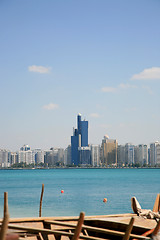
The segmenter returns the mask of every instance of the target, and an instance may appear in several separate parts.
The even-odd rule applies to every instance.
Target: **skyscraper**
[[[82,121],[81,118],[81,114],[78,114],[77,119],[77,129],[74,129],[73,132],[73,136],[71,136],[71,160],[72,164],[77,165],[79,164],[79,157],[78,148],[83,147],[87,147],[88,145],[88,121]]]
[[[117,153],[118,143],[116,139],[108,139],[110,138],[106,135],[105,134],[103,141],[102,139],[101,150],[101,156],[102,160],[101,158],[102,164],[104,166],[110,166],[117,165]]]

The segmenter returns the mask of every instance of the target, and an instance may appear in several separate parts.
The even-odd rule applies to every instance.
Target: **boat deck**
[[[126,230],[132,217],[134,218],[134,223],[132,231],[130,235],[130,239],[150,239],[141,235],[145,233],[145,232],[149,230],[154,228],[157,224],[156,220],[150,219],[146,219],[139,217],[135,214],[129,214],[108,215],[92,216],[85,216],[80,237],[80,239],[93,240],[93,239],[97,240],[104,239],[123,239]],[[8,231],[13,233],[18,233],[20,238],[20,239],[33,240],[31,239],[42,240],[68,240],[72,238],[77,224],[78,217],[41,217],[37,218],[24,218],[10,219],[8,226]]]

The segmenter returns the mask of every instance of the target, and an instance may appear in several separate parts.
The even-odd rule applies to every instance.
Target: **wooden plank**
[[[124,232],[117,231],[108,229],[94,227],[83,225],[82,224],[82,229],[84,229],[88,231],[102,233],[109,235],[119,236],[123,237],[124,236]],[[57,221],[46,221],[49,222],[51,224],[59,224],[60,226],[75,227],[76,225],[74,224],[64,223]],[[144,239],[144,238],[135,234],[131,234],[131,236],[135,238],[135,237],[139,239]]]
[[[9,218],[8,205],[8,193],[6,192],[4,192],[4,216],[3,221],[1,226],[0,235],[0,240],[4,240],[6,239],[6,235],[8,227]]]
[[[42,187],[40,200],[39,213],[39,217],[41,217],[42,213],[41,215],[42,211],[42,203],[44,190],[44,184],[42,184]]]
[[[94,225],[95,226],[86,225],[82,225],[82,229],[84,230],[85,229],[88,231],[92,231],[93,233],[93,231],[102,233],[106,233],[107,234],[106,230],[107,231],[113,230],[117,231],[118,228],[120,230],[118,231],[125,232],[126,228],[129,225],[125,223],[121,223],[119,222],[117,223],[108,221],[106,222],[107,221],[102,222],[102,226],[99,226],[96,221]],[[76,227],[76,225],[72,223],[68,223],[60,221],[45,221],[45,222],[50,224],[62,226],[69,227]],[[134,226],[136,227],[134,228],[140,232],[139,236],[140,235],[144,233],[144,232],[148,230],[148,228],[143,228]],[[115,227],[115,229],[112,229],[112,227]],[[140,230],[141,228],[141,232]],[[100,222],[101,224],[101,221]]]
[[[65,221],[63,220],[67,221],[71,221],[78,220],[78,216],[72,216],[68,217],[36,217],[20,218],[11,218],[9,222],[11,223],[22,222],[36,222],[46,220],[52,220]],[[91,219],[95,220],[93,219],[106,218],[110,218],[114,217],[112,218],[124,217],[128,217],[137,216],[136,214],[130,213],[125,213],[125,214],[103,215],[97,215],[87,216],[86,215],[85,220]],[[1,217],[0,222],[4,221],[3,220]]]
[[[153,236],[156,236],[160,230],[160,220],[159,220],[156,227],[155,228],[153,232]]]
[[[54,235],[58,235],[62,236],[73,237],[73,235],[75,234],[66,232],[58,231],[48,230],[44,229],[34,228],[28,227],[24,227],[22,226],[9,224],[8,227],[9,229],[20,230],[24,230],[29,233],[33,233],[35,234],[39,233],[43,234],[44,233],[49,235],[53,234]],[[79,237],[80,239],[93,240],[105,240],[107,239],[100,238],[81,235]]]
[[[84,212],[81,212],[79,218],[78,223],[75,229],[74,236],[73,235],[72,240],[78,240],[80,233],[82,229],[82,225],[84,221],[84,216],[85,216]]]
[[[157,195],[153,208],[153,212],[159,212],[160,210],[160,194],[157,194]]]
[[[133,227],[134,221],[136,219],[132,218],[131,219],[128,226],[127,227],[125,234],[126,235],[124,235],[122,240],[129,240],[131,232]]]

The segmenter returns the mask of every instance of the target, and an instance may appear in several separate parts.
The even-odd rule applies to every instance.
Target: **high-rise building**
[[[123,145],[118,145],[117,154],[117,162],[118,166],[122,166],[125,165],[125,146]]]
[[[156,146],[160,143],[156,142],[155,143],[151,143],[150,146],[150,165],[154,167],[157,163],[157,151]]]
[[[145,164],[148,164],[148,146],[143,144],[139,144],[138,147],[138,157],[139,163],[141,166]]]
[[[32,151],[35,153],[35,164],[36,164],[44,163],[44,151],[43,151],[40,149],[36,149]]]
[[[135,146],[130,143],[126,143],[128,144],[125,144],[125,163],[130,165],[134,164],[134,150]]]
[[[78,114],[77,119],[77,129],[74,129],[73,132],[73,136],[71,136],[71,161],[73,165],[78,165],[79,163],[79,152],[78,148],[83,147],[88,147],[88,121],[84,120],[83,122],[81,119],[81,114]]]
[[[156,165],[159,166],[160,166],[160,143],[157,143],[156,148]]]
[[[11,152],[11,165],[18,163],[18,154],[15,152]]]
[[[91,151],[89,146],[85,147],[79,147],[78,150],[79,164],[82,165],[91,165]]]
[[[5,168],[6,167],[10,167],[9,156],[9,151],[8,151],[4,149],[0,149],[0,167]]]
[[[102,164],[103,165],[110,166],[117,165],[117,152],[118,144],[117,140],[113,139],[108,139],[110,138],[106,135],[105,135],[103,140],[102,141],[101,149],[102,151],[101,155],[102,159],[101,158]]]
[[[69,146],[65,149],[64,158],[64,165],[71,165],[71,145],[67,145]]]
[[[97,167],[100,166],[100,146],[98,145],[91,145],[91,164],[93,167]]]
[[[31,150],[31,148],[27,145],[23,145],[25,146],[21,147],[19,152],[18,153],[18,163],[25,163],[27,165],[31,164],[35,164],[35,152]]]

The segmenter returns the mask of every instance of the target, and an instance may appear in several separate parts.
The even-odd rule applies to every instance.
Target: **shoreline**
[[[59,169],[160,169],[160,167],[40,167],[42,168],[38,167],[30,168],[31,167],[19,168],[15,168],[9,167],[11,168],[0,168],[0,170],[44,170]]]

